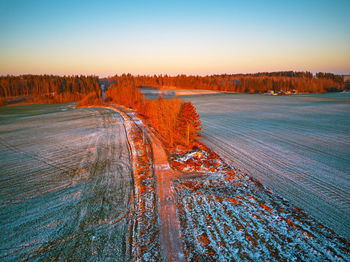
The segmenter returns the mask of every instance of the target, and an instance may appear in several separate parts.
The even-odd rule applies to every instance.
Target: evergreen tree
[[[176,142],[180,144],[188,146],[190,144],[196,139],[200,136],[199,135],[198,133],[202,128],[200,120],[195,108],[191,102],[186,102],[182,104],[178,117],[177,116],[176,129],[177,133]]]

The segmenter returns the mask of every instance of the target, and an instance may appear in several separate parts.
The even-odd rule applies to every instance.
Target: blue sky
[[[144,74],[197,74],[230,73],[289,70],[327,71],[338,73],[350,73],[350,19],[348,13],[350,9],[350,1],[217,1],[76,1],[0,0],[0,75],[29,73],[38,74],[94,74],[103,76],[123,73]]]

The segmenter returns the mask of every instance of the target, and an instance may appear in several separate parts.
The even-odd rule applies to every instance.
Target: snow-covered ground
[[[350,116],[350,94],[330,94],[287,96],[273,96],[234,94],[215,94],[217,95],[190,96],[185,99],[194,102],[203,124],[202,141],[222,157],[227,163],[248,173],[255,177],[274,192],[286,199],[341,235],[350,239]]]
[[[323,226],[283,200],[265,190],[248,176],[238,172],[229,174],[229,173],[211,174],[206,176],[182,177],[174,182],[174,189],[176,193],[184,243],[184,249],[187,261],[243,261],[323,261],[327,260],[334,261],[349,261],[349,243],[336,237],[333,233]]]
[[[171,157],[172,165],[182,172],[172,175],[172,197],[165,201],[175,201],[180,222],[184,255],[186,261],[203,260],[250,260],[259,261],[302,260],[317,261],[330,260],[349,261],[349,242],[339,237],[325,225],[349,239],[349,188],[350,154],[349,113],[350,95],[329,95],[274,97],[255,95],[217,94],[186,97],[194,102],[203,122],[203,141],[223,158],[218,158],[214,152],[196,150]],[[0,109],[0,260],[10,261],[23,259],[44,260],[49,258],[53,260],[160,260],[161,230],[156,189],[154,153],[148,138],[143,142],[141,123],[132,112],[128,116],[136,121],[123,121],[118,113],[106,108],[82,108],[74,110],[71,104],[4,107]],[[267,190],[250,176],[254,176],[272,191]],[[164,169],[169,170],[169,164],[164,163]],[[131,152],[133,167],[129,163]]]
[[[104,261],[109,260],[126,261],[131,257],[130,242],[133,224],[132,214],[133,204],[133,186],[127,141],[122,119],[120,115],[108,109],[98,108],[84,108],[74,109],[68,104],[54,105],[37,105],[4,107],[0,109],[0,261],[19,261],[24,259],[39,260],[47,260]]]
[[[155,261],[159,259],[161,251],[160,244],[160,225],[158,213],[158,203],[156,179],[156,166],[154,162],[152,146],[147,134],[143,140],[143,135],[141,121],[135,117],[135,113],[130,111],[123,107],[109,107],[118,112],[123,118],[128,140],[130,147],[133,170],[134,186],[134,222],[132,236],[131,256],[130,261]]]
[[[159,96],[166,97],[182,96],[195,95],[215,94],[217,94],[220,92],[211,90],[193,89],[169,89],[165,88],[163,89],[147,88],[140,88],[141,92],[148,98],[155,98]]]
[[[192,152],[182,153],[174,153],[170,156],[172,165],[177,169],[181,171],[173,181],[173,188],[182,231],[183,247],[186,261],[317,261],[348,261],[350,257],[350,246],[348,241],[338,236],[332,231],[287,201],[265,189],[260,183],[248,175],[227,165],[220,157],[203,145],[198,144]]]

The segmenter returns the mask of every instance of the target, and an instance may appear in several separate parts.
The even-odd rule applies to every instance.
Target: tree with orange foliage
[[[160,97],[154,100],[147,99],[143,107],[142,113],[156,130],[161,134],[165,141],[168,145],[173,146],[175,133],[176,132],[175,128],[177,117],[179,113],[181,106],[181,100],[178,98],[164,99]]]
[[[84,97],[83,98],[77,105],[77,107],[86,106],[103,105],[103,101],[101,97],[101,90],[95,92],[91,92]]]
[[[117,85],[114,83],[110,85],[105,93],[105,96],[106,102],[111,102],[116,104],[120,104],[133,109],[139,110],[142,106],[144,98],[143,94],[141,92],[135,84],[134,81],[119,81]]]
[[[190,144],[199,137],[198,133],[202,128],[199,116],[196,112],[195,108],[191,102],[186,102],[182,104],[179,114],[177,118],[176,127],[177,134],[176,138],[176,142],[180,144],[188,146]]]

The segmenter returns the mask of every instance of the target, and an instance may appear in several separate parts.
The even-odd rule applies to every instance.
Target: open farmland
[[[333,94],[282,96],[247,95],[241,94],[221,94],[219,95],[193,96],[186,98],[195,104],[203,124],[202,141],[222,157],[227,163],[248,173],[259,180],[263,184],[298,207],[303,209],[310,215],[342,236],[350,239],[350,114],[350,96],[346,94]]]
[[[0,111],[0,261],[16,261],[24,259],[47,260],[99,260],[104,261],[109,259],[123,261],[130,258],[129,241],[131,237],[133,201],[133,187],[127,140],[122,120],[119,114],[108,109],[96,108],[73,109],[69,103],[59,105],[39,105],[4,107]]]

